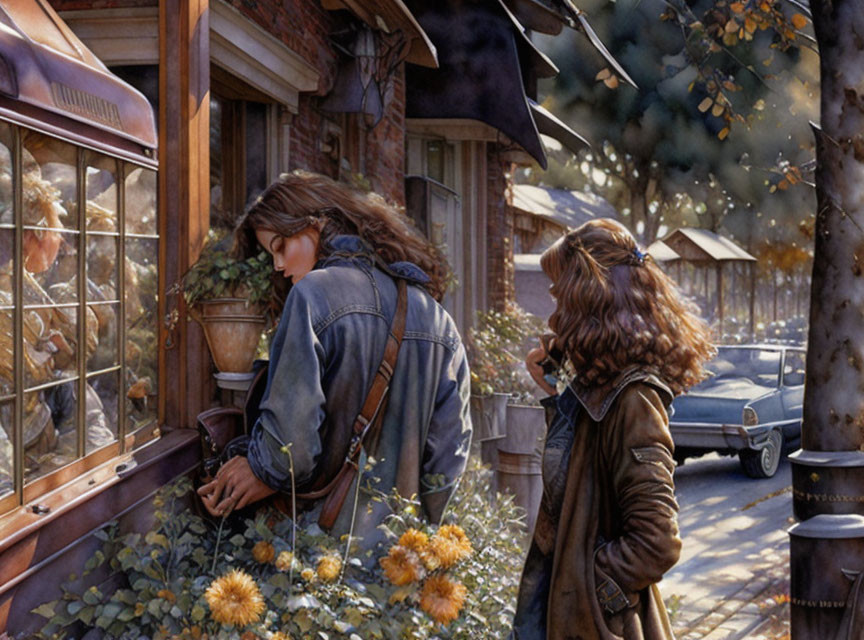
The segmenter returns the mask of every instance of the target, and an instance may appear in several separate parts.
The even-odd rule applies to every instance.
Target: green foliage
[[[239,297],[246,298],[249,304],[266,303],[270,298],[272,291],[271,277],[273,272],[272,258],[264,249],[256,255],[242,260],[233,257],[228,248],[229,237],[217,234],[212,228],[208,235],[208,240],[199,258],[184,276],[182,282],[182,288],[186,302],[191,306],[199,302],[222,297]]]
[[[536,386],[525,371],[524,357],[528,349],[534,347],[545,327],[542,320],[526,312],[516,305],[512,305],[502,312],[496,311],[478,312],[476,325],[472,328],[469,341],[470,347],[471,381],[472,394],[488,395],[494,392],[513,394],[523,400],[531,399]]]
[[[147,534],[121,534],[115,524],[98,533],[105,545],[88,560],[83,577],[106,564],[123,578],[120,588],[104,594],[96,586],[74,588],[67,583],[62,599],[42,605],[33,611],[48,619],[40,637],[70,638],[76,624],[102,629],[110,638],[191,639],[249,638],[284,639],[459,639],[507,636],[512,622],[525,541],[524,512],[513,504],[511,496],[499,496],[495,507],[487,499],[491,472],[475,464],[466,473],[448,511],[447,520],[462,527],[473,545],[474,554],[447,572],[449,578],[461,580],[468,589],[460,616],[447,626],[435,623],[419,606],[419,592],[389,584],[376,560],[386,555],[388,546],[409,528],[430,528],[418,518],[419,502],[394,495],[375,497],[388,503],[394,511],[382,526],[389,540],[370,552],[351,551],[339,580],[325,581],[315,569],[323,556],[335,557],[344,541],[335,540],[314,525],[294,528],[290,519],[274,509],[261,508],[253,519],[216,526],[183,508],[193,487],[187,478],[162,488],[154,500],[156,524]],[[241,569],[254,579],[267,607],[259,620],[241,629],[214,621],[205,593],[212,582],[232,569]],[[264,562],[255,559],[255,545],[272,545]]]

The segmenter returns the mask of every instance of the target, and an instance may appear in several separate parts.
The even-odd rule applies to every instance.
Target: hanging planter
[[[266,251],[245,259],[235,258],[227,248],[229,237],[218,238],[212,231],[210,237],[198,260],[183,277],[182,289],[191,317],[201,325],[216,368],[222,373],[246,373],[251,371],[261,336],[268,325],[267,303],[271,295],[272,262]]]
[[[267,318],[262,305],[249,305],[247,300],[242,298],[220,298],[197,303],[197,311],[192,317],[201,324],[213,359],[217,369],[223,373],[245,373],[251,371],[261,336],[267,325]]]

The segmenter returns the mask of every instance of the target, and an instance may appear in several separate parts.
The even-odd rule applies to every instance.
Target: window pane
[[[87,371],[92,372],[102,370],[119,364],[118,333],[118,318],[120,311],[119,303],[88,305],[88,334],[88,339],[92,339],[89,332],[93,332],[93,340],[96,344],[92,350],[88,349]]]
[[[23,135],[23,221],[25,226],[77,229],[77,151],[73,146],[37,133],[25,131]]]
[[[14,229],[0,228],[0,307],[12,305],[15,279],[14,258]]]
[[[158,234],[157,219],[157,180],[155,171],[140,168],[136,168],[129,173],[125,181],[125,232],[129,234],[154,235]]]
[[[88,454],[117,440],[118,396],[118,384],[119,372],[115,371],[87,379],[86,406],[86,422],[85,453]]]
[[[51,230],[25,229],[23,233],[24,279],[24,302],[28,305],[37,305],[78,302],[77,280],[78,266],[78,247],[79,237],[77,233],[59,232]]]
[[[77,445],[77,382],[69,382],[39,391],[24,394],[24,441],[25,467],[25,484],[30,482],[75,460]]]
[[[126,315],[126,364],[127,434],[156,419],[158,379],[158,282],[156,268],[158,257],[158,240],[130,239],[126,241],[126,277],[125,281]]]
[[[31,388],[56,380],[75,377],[77,373],[77,344],[78,308],[63,308],[24,309],[24,336],[25,388]]]
[[[15,347],[14,332],[14,311],[8,308],[0,310],[0,396],[5,396],[13,394],[15,389],[14,384],[14,351]]]
[[[10,125],[0,122],[0,225],[10,225],[14,224],[14,216],[12,195],[13,191],[12,168],[11,150],[12,146],[12,129]]]
[[[118,200],[116,172],[116,160],[93,153],[89,153],[87,160],[88,164],[86,171],[86,205],[87,231],[118,232],[117,211]]]
[[[14,431],[13,427],[14,421],[14,401],[0,403],[0,499],[14,491],[14,452],[13,443]]]
[[[88,301],[99,300],[117,300],[117,256],[118,238],[114,236],[102,235],[87,235],[87,297]]]

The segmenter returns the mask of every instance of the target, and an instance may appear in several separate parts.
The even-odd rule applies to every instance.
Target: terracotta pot
[[[246,300],[239,298],[222,298],[198,303],[193,317],[201,324],[212,356],[218,371],[228,373],[245,373],[251,371],[260,338],[266,326],[266,319],[262,312],[262,307],[258,305],[247,305]]]

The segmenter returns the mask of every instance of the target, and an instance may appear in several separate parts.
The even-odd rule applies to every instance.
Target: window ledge
[[[29,504],[19,507],[0,518],[0,602],[11,588],[39,569],[46,560],[136,505],[172,479],[194,469],[200,461],[199,435],[194,429],[178,429],[169,432],[137,451],[115,457],[82,476]],[[34,512],[33,508],[36,504],[47,510],[41,515]]]

